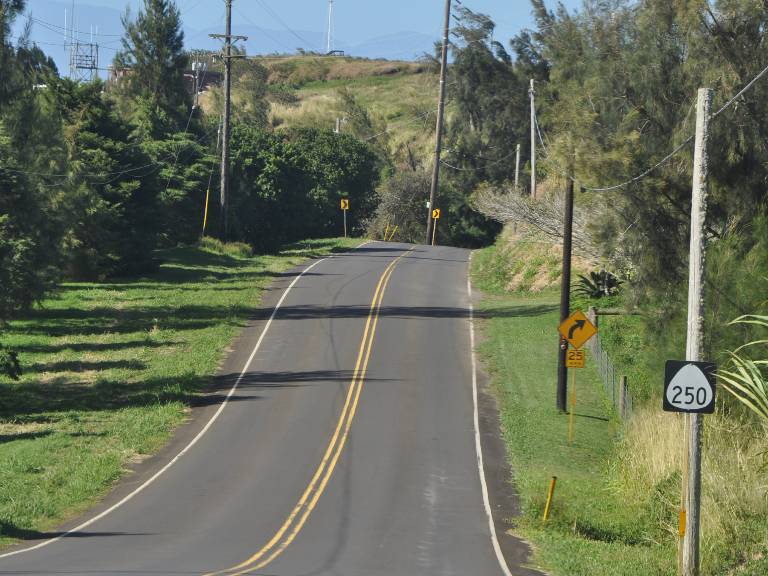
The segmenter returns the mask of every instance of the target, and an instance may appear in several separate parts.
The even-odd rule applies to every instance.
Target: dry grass
[[[487,279],[503,291],[509,293],[538,293],[559,287],[562,267],[562,246],[554,244],[544,236],[509,224],[498,239],[489,256],[489,260],[482,270],[493,277]],[[573,255],[573,275],[584,273],[594,268],[594,263],[578,254]]]
[[[338,115],[336,111],[336,98],[334,94],[323,93],[314,95],[310,97],[303,97],[297,105],[288,105],[276,103],[271,104],[270,120],[271,124],[276,127],[282,126],[291,127],[316,127],[333,128],[335,124],[335,119]]]
[[[307,84],[298,91],[299,102],[296,106],[272,105],[270,120],[273,126],[286,127],[313,127],[334,128],[336,118],[344,115],[339,106],[336,91],[341,88],[346,88],[354,95],[358,102],[374,116],[382,119],[387,125],[390,149],[398,158],[407,156],[407,146],[416,158],[428,158],[433,144],[435,118],[433,112],[437,95],[438,78],[430,73],[383,75],[375,75],[378,69],[374,67],[368,75],[361,75],[355,78],[338,80],[330,79]]]
[[[348,80],[368,77],[413,74],[418,74],[427,70],[428,65],[422,63],[402,61],[374,60],[359,58],[333,58],[314,56],[294,56],[292,57],[263,59],[261,63],[269,69],[269,82],[274,84],[281,83],[296,85],[301,85],[308,82],[333,80]]]
[[[755,424],[753,420],[730,413],[719,412],[706,418],[702,471],[702,563],[705,575],[720,573],[718,567],[757,558],[766,551],[765,524],[768,515],[768,477],[765,471],[765,453],[768,449],[768,438],[764,430]],[[684,417],[662,412],[658,407],[648,406],[637,412],[626,428],[618,467],[621,489],[629,498],[637,498],[658,511],[659,522],[664,530],[673,534],[677,532],[676,515],[680,501],[684,438]]]

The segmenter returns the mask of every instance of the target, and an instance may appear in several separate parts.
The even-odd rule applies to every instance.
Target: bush
[[[21,374],[21,370],[17,354],[14,350],[11,350],[0,344],[0,374],[4,374],[14,380],[18,380]]]
[[[429,196],[430,182],[431,175],[425,171],[410,171],[408,172],[397,172],[383,182],[377,191],[381,200],[375,215],[368,228],[368,234],[374,238],[382,238],[386,230],[392,232],[394,227],[398,227],[394,240],[421,244],[424,240],[427,213],[426,201]]]
[[[251,246],[245,243],[235,242],[225,243],[215,238],[209,237],[205,237],[200,240],[199,245],[204,250],[218,254],[233,256],[241,258],[248,258],[253,256],[254,252]]]
[[[284,244],[311,237],[339,236],[343,232],[340,199],[350,199],[348,222],[351,235],[362,234],[378,203],[375,188],[378,178],[375,155],[369,147],[350,136],[336,134],[328,130],[306,129],[288,131],[275,134],[240,123],[233,129],[232,148],[233,168],[231,190],[230,236],[236,240],[246,242],[259,251],[272,251]]]

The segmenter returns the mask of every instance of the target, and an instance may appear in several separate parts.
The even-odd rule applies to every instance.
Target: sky
[[[426,51],[430,51],[432,42],[441,37],[444,0],[334,0],[336,47],[357,56],[411,59]],[[298,47],[318,51],[324,44],[328,10],[328,0],[233,0],[233,33],[249,35],[246,47],[249,54],[295,51]],[[143,4],[143,0],[75,0],[75,22],[82,40],[90,40],[90,30],[99,30],[95,38],[101,45],[101,61],[107,65],[119,44],[119,35],[122,30],[120,16],[129,4],[134,11]],[[71,19],[72,0],[27,0],[27,9],[37,20],[33,25],[32,38],[54,57],[61,68],[65,65],[63,24],[65,7]],[[207,36],[212,32],[224,32],[225,0],[176,0],[183,17],[187,48],[213,49],[216,44]],[[477,12],[488,13],[497,24],[496,39],[505,43],[520,30],[532,25],[530,1],[526,0],[462,0],[464,5]],[[567,7],[574,8],[581,4],[581,0],[562,0]],[[17,23],[15,33],[20,33],[21,23]],[[555,6],[554,0],[549,0],[548,5]]]

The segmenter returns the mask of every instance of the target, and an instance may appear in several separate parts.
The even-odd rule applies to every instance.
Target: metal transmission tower
[[[221,177],[220,198],[220,232],[222,239],[226,240],[228,235],[229,180],[229,153],[231,106],[231,62],[233,58],[244,58],[244,55],[232,54],[232,40],[247,40],[246,36],[231,35],[231,22],[232,0],[226,0],[226,34],[209,34],[211,38],[223,39],[225,44],[223,57],[225,70],[224,75],[224,106],[222,140]]]
[[[93,28],[91,28],[91,33],[90,42],[83,42],[77,36],[78,33],[75,27],[75,1],[73,0],[72,3],[70,23],[68,28],[67,17],[67,11],[65,7],[65,52],[69,50],[69,59],[70,77],[74,80],[90,82],[98,77],[99,45],[94,43],[93,32]]]
[[[98,60],[99,46],[95,43],[85,43],[75,40],[70,46],[70,77],[76,80],[89,82],[98,77]]]
[[[333,19],[333,10],[334,0],[329,0],[328,22],[327,31],[327,46],[326,48],[327,54],[331,54],[333,52],[334,48],[333,36],[334,32]]]

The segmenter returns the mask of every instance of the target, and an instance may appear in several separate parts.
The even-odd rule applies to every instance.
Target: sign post
[[[341,199],[341,210],[343,211],[344,229],[344,236],[346,239],[348,235],[347,232],[347,213],[350,204],[348,199]]]
[[[436,234],[438,221],[441,216],[441,209],[437,208],[432,210],[432,218],[434,221],[432,233],[432,240],[431,245],[435,247]]]
[[[565,356],[565,369],[572,368],[572,371],[568,433],[568,441],[569,445],[573,444],[574,432],[574,424],[576,400],[576,369],[585,368],[586,353],[580,348],[597,334],[597,329],[582,311],[577,311],[560,324],[559,331],[562,337],[574,349],[567,349]]]
[[[705,229],[707,194],[709,129],[713,91],[707,87],[698,90],[695,140],[693,165],[690,244],[686,360],[690,362],[699,362],[704,354],[703,336],[704,318],[704,285],[706,241]],[[700,567],[700,531],[702,419],[700,412],[689,410],[685,416],[687,441],[685,474],[683,480],[683,506],[680,517],[686,519],[683,539],[681,543],[681,571],[684,576],[698,576]]]

